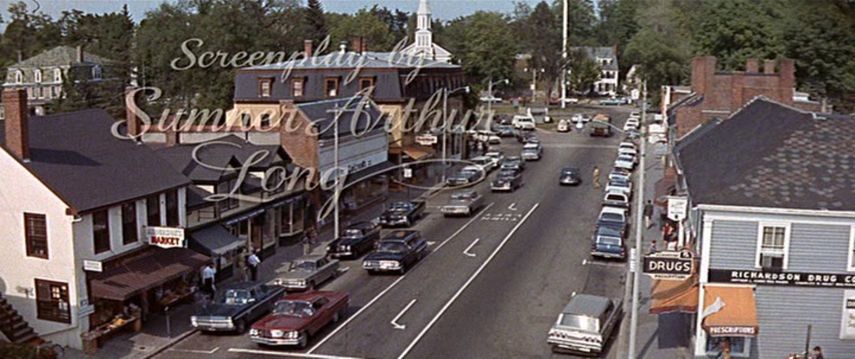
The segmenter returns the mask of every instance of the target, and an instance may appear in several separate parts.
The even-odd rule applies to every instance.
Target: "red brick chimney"
[[[305,57],[308,58],[312,57],[313,53],[312,54],[313,48],[313,41],[309,39],[305,39],[307,40],[304,40],[304,49]]]
[[[795,86],[795,65],[793,59],[785,58],[781,58],[778,63],[779,67],[779,89],[783,92],[781,96],[787,104],[792,104],[793,100],[793,94]]]
[[[355,36],[351,38],[351,47],[353,51],[358,53],[362,53],[363,47],[362,42],[362,37],[356,36]]]
[[[755,58],[750,58],[746,60],[746,65],[745,72],[748,73],[758,73],[759,71],[759,60]]]
[[[126,124],[128,137],[135,140],[139,140],[138,136],[140,136],[141,132],[141,125],[139,117],[135,113],[132,108],[132,104],[135,103],[134,99],[133,92],[136,88],[132,86],[125,87]]]
[[[25,162],[29,161],[29,137],[27,92],[23,89],[5,89],[2,97],[5,113],[5,146],[11,153],[19,159]]]
[[[703,56],[701,57],[695,57],[692,62],[692,72],[691,83],[692,91],[698,94],[703,94],[710,90],[712,90],[710,84],[713,80],[716,68],[716,58],[713,56]]]
[[[768,60],[764,60],[764,74],[775,74],[775,70],[777,63],[777,61],[773,59],[766,59]]]
[[[360,53],[366,53],[368,50],[368,40],[363,37],[362,36],[360,43],[361,41],[361,46]]]
[[[84,60],[84,54],[82,45],[78,45],[76,48],[76,58],[77,62],[83,62]]]

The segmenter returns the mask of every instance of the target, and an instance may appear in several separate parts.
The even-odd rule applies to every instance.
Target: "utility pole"
[[[443,129],[442,142],[442,184],[446,183],[447,179],[447,146],[448,124],[447,106],[448,88],[444,86],[443,91],[443,120],[442,125]]]
[[[641,116],[641,129],[639,159],[639,175],[636,202],[636,218],[635,245],[636,257],[635,270],[633,274],[632,300],[628,358],[632,359],[636,357],[636,343],[638,320],[639,290],[643,251],[642,244],[642,233],[644,228],[642,210],[644,203],[645,169],[645,161],[646,135],[644,128],[647,107],[646,102],[647,97],[646,80],[642,84],[642,94],[643,98]]]
[[[563,33],[562,56],[562,63],[560,80],[561,82],[561,107],[562,109],[566,108],[566,96],[567,92],[566,83],[566,76],[567,70],[563,67],[567,62],[568,52],[567,54],[568,38],[568,0],[563,0]]]

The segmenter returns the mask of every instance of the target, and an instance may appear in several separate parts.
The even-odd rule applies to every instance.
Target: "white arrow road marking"
[[[391,323],[395,329],[402,330],[406,329],[406,325],[398,324],[397,322],[400,317],[401,317],[416,303],[417,299],[412,299],[407,306],[405,306],[402,310],[396,317],[392,319]]]
[[[431,246],[435,244],[437,242],[433,241],[427,241],[427,245]]]
[[[464,255],[471,257],[475,257],[476,255],[476,254],[469,252],[471,248],[479,242],[480,238],[476,238],[463,252]]]
[[[304,353],[291,352],[275,351],[251,349],[237,348],[230,348],[227,352],[234,353],[241,353],[257,355],[264,355],[284,357],[301,358],[330,359],[358,359],[355,357],[349,357],[333,355],[327,355]]]
[[[516,205],[516,203],[511,203],[513,204],[509,205],[508,209],[512,211],[516,211],[517,210]]]
[[[585,264],[586,266],[588,262],[587,259],[583,259],[582,263],[583,267]]]
[[[217,347],[215,348],[207,351],[203,350],[180,349],[171,348],[167,350],[169,351],[178,352],[190,353],[201,354],[213,354],[217,352],[220,348],[221,347]]]

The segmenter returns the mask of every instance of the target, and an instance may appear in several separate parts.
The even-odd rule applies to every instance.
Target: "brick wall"
[[[317,169],[319,165],[318,152],[319,145],[317,135],[312,135],[310,127],[312,123],[298,111],[292,116],[286,116],[280,128],[280,135],[281,145],[292,159],[293,163],[298,166],[308,169]]]

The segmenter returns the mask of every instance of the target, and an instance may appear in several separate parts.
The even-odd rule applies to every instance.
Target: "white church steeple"
[[[417,12],[417,20],[414,43],[404,49],[403,53],[413,56],[418,56],[427,58],[432,60],[446,62],[450,60],[451,54],[446,50],[433,43],[431,28],[431,13],[427,0],[420,0]]]

